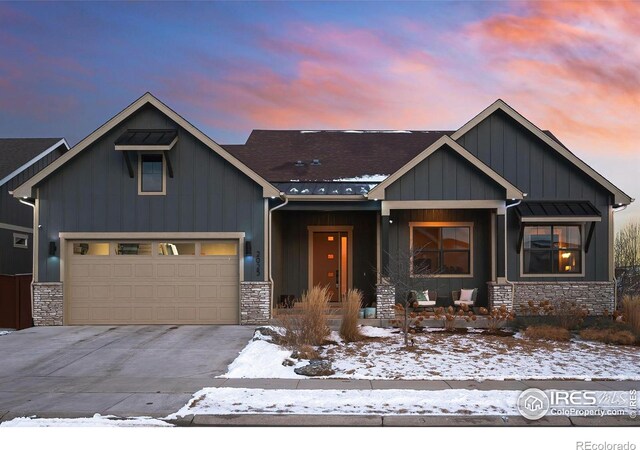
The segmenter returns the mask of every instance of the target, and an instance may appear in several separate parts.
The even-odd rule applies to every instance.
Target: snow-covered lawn
[[[519,335],[504,337],[486,335],[475,332],[464,334],[450,334],[428,330],[424,333],[413,335],[414,347],[404,349],[402,334],[389,330],[363,326],[363,330],[370,338],[365,341],[346,344],[338,340],[333,332],[332,338],[336,343],[323,346],[320,350],[321,355],[331,361],[336,372],[331,378],[374,379],[451,380],[556,379],[581,379],[640,380],[640,373],[637,369],[640,358],[640,347],[609,345],[575,339],[569,342],[532,341]],[[290,356],[291,351],[262,340],[256,340],[249,343],[222,377],[231,378],[305,378],[294,373],[293,368],[306,364],[306,360],[297,362],[295,366],[283,366],[282,362]]]
[[[47,418],[21,417],[8,421],[0,423],[0,427],[172,427],[173,425],[158,419],[146,417],[119,418],[115,416],[102,416],[96,413],[93,417],[81,418]]]
[[[476,390],[454,389],[434,391],[408,390],[321,390],[274,390],[235,388],[205,388],[195,394],[191,401],[179,411],[167,418],[172,419],[192,414],[196,415],[253,414],[316,414],[365,415],[369,414],[402,415],[518,415],[517,400],[521,392],[512,390]],[[629,392],[598,392],[594,393],[600,398],[605,395],[625,395]]]

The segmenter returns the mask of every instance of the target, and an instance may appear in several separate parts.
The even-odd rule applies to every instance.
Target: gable
[[[633,200],[565,147],[550,134],[545,133],[504,102],[499,99],[454,133],[451,137],[475,156],[521,190],[529,193],[531,198],[547,199],[560,198],[572,198],[580,196],[584,186],[593,185],[594,180],[598,185],[595,189],[608,192],[613,195],[613,202],[617,204],[630,204]]]
[[[385,200],[504,200],[506,196],[505,189],[452,149],[447,144],[432,153],[386,188]]]
[[[501,110],[497,110],[469,129],[456,140],[467,150],[521,190],[528,193],[528,199],[545,200],[589,199],[599,205],[608,204],[611,193],[602,185],[594,182],[593,178],[579,168],[508,114]]]
[[[279,195],[279,191],[255,172],[233,156],[214,141],[149,93],[146,93],[76,145],[64,155],[44,170],[17,188],[14,192],[14,197],[33,197],[33,189],[36,185],[66,164],[97,140],[116,127],[137,111],[148,105],[155,107],[166,119],[176,124],[222,158],[235,167],[245,175],[263,188],[263,197]]]

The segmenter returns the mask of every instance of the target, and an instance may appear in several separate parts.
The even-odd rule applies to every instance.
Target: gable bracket
[[[585,244],[585,252],[588,252],[594,231],[596,222],[595,221],[590,223],[590,225]]]
[[[125,161],[130,178],[134,178],[134,172],[132,164],[129,153],[131,152],[127,151],[123,151],[122,153]]]
[[[166,163],[168,176],[171,178],[175,177],[174,176],[173,168],[170,157],[170,152],[166,151],[164,152],[164,156]]]
[[[520,255],[522,246],[524,234],[524,227],[525,227],[524,223],[521,222],[519,231],[517,244],[517,248],[516,249],[518,255],[519,253]]]

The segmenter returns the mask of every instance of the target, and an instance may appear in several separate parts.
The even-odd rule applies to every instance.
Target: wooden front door
[[[322,287],[328,286],[331,297],[331,301],[340,302],[344,298],[349,287],[350,245],[350,234],[346,231],[312,231],[312,256],[311,260],[312,266],[312,286],[319,285]]]

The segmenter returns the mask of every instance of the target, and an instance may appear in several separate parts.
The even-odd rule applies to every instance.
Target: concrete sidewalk
[[[204,387],[222,387],[256,389],[274,389],[361,390],[384,389],[422,390],[472,389],[483,390],[515,390],[520,391],[533,387],[545,390],[549,389],[611,391],[640,390],[640,381],[525,380],[483,381],[362,380],[324,379],[237,379],[215,378],[141,378],[119,377],[88,379],[78,385],[76,378],[66,380],[61,377],[47,377],[41,386],[46,391],[55,386],[55,392],[35,396],[31,390],[39,383],[32,378],[23,380],[22,386],[14,380],[9,382],[15,395],[14,407],[0,408],[0,422],[27,415],[42,417],[86,417],[97,413],[128,417],[145,415],[160,418],[175,412],[187,403],[195,392]],[[624,417],[588,418],[549,417],[538,421],[529,421],[519,417],[483,416],[390,416],[376,415],[356,416],[334,415],[308,415],[239,414],[235,415],[205,415],[185,417],[172,422],[180,426],[515,426],[530,425],[569,426],[573,425],[602,426],[640,425],[640,421]],[[0,391],[4,390],[7,382],[0,378]]]

